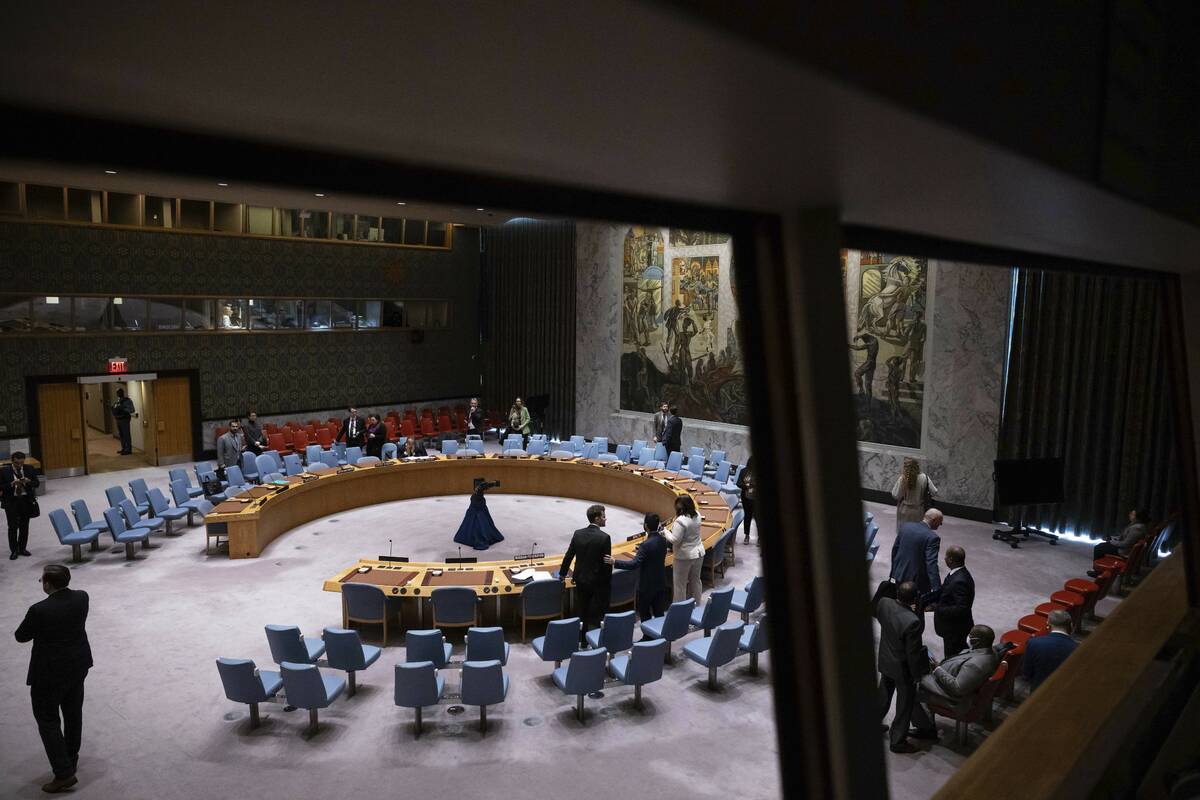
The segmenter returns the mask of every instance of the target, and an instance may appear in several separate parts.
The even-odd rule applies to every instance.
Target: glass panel
[[[372,216],[364,216],[360,215],[357,219],[356,239],[360,241],[369,241],[376,242],[382,240],[382,231],[380,227],[380,218]]]
[[[331,322],[333,328],[342,329],[353,328],[355,319],[355,300],[334,300],[330,302],[332,307],[331,314]]]
[[[98,224],[102,223],[103,195],[100,191],[92,190],[68,188],[67,192],[68,202],[68,219],[72,221]]]
[[[425,243],[425,230],[426,222],[423,220],[417,220],[405,219],[404,236],[404,244],[416,244],[420,245]]]
[[[359,301],[358,329],[372,329],[380,327],[381,301],[373,300]]]
[[[278,329],[297,329],[303,327],[304,301],[298,300],[274,300],[276,307],[276,321]]]
[[[446,247],[448,240],[447,232],[448,230],[448,223],[431,221],[428,223],[427,236],[427,244],[431,246]]]
[[[247,208],[247,227],[246,232],[253,234],[264,235],[273,235],[273,223],[275,210],[272,208],[249,206]]]
[[[324,211],[310,210],[300,212],[304,223],[303,236],[307,238],[321,238],[326,239],[330,237],[329,223],[329,213]]]
[[[402,328],[407,326],[407,319],[405,302],[398,300],[387,300],[382,302],[382,314],[381,321],[383,327],[394,328]]]
[[[279,236],[296,237],[301,236],[301,214],[306,213],[296,209],[281,209],[279,213],[280,228],[278,232]]]
[[[399,244],[403,241],[402,234],[403,220],[391,218],[384,218],[382,223],[383,227],[383,241],[388,243]]]
[[[144,197],[143,225],[147,227],[164,228],[174,228],[174,209],[175,199],[148,195]]]
[[[14,182],[0,182],[0,215],[9,216],[19,216],[21,212],[19,184]]]
[[[67,332],[71,331],[71,299],[54,296],[41,296],[32,298],[32,310],[33,330]]]
[[[143,298],[128,298],[114,297],[111,302],[111,326],[113,330],[142,331],[147,330],[148,325],[147,314],[147,301]]]
[[[149,301],[149,310],[151,330],[160,331],[177,331],[182,329],[182,316],[183,300],[179,298],[154,298]]]
[[[324,300],[310,300],[305,303],[306,318],[308,330],[325,330],[330,328],[330,301]]]
[[[214,202],[214,230],[225,232],[239,233],[243,232],[242,219],[242,204]]]
[[[448,326],[448,302],[442,302],[430,303],[430,327],[437,328],[444,328]]]
[[[137,226],[140,220],[138,208],[138,195],[108,192],[107,197],[107,224]]]
[[[354,215],[341,213],[333,213],[333,238],[340,240],[350,240],[354,238]]]
[[[277,314],[276,301],[267,299],[249,299],[249,307],[250,327],[255,330],[270,330],[276,327]]]
[[[180,214],[179,227],[196,230],[210,230],[210,201],[180,200]]]
[[[427,327],[428,303],[423,302],[409,302],[407,305],[407,315],[408,327],[415,328],[423,328]]]
[[[0,298],[0,332],[23,332],[32,329],[32,321],[30,307],[30,297],[9,296]]]
[[[186,299],[184,303],[184,330],[213,330],[213,301],[209,299]]]
[[[74,330],[78,332],[108,330],[109,310],[111,304],[109,298],[83,297],[75,297],[73,303],[74,308],[73,315]]]
[[[218,311],[218,328],[225,330],[237,330],[247,328],[247,307],[245,299],[219,299],[217,303]]]
[[[64,220],[63,193],[63,187],[57,187],[33,185],[26,185],[26,200],[29,219]]]

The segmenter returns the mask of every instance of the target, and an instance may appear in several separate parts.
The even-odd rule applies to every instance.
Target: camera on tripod
[[[483,478],[476,477],[473,482],[473,494],[482,495],[489,489],[500,487],[500,481],[489,481]]]

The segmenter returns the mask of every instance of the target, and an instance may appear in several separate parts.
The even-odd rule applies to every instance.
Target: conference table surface
[[[701,482],[663,470],[592,460],[488,455],[474,458],[437,457],[411,461],[387,461],[374,466],[346,467],[316,475],[291,476],[285,488],[257,487],[217,506],[204,523],[224,527],[231,558],[257,558],[271,541],[298,526],[330,514],[379,503],[434,496],[470,494],[476,477],[501,482],[490,494],[522,494],[573,498],[659,514],[664,521],[673,519],[675,498],[692,495],[701,518],[702,539],[710,549],[731,524],[733,515],[721,494]],[[407,562],[362,558],[323,582],[325,591],[339,592],[344,582],[360,582],[379,586],[388,596],[424,598],[438,586],[469,586],[481,597],[517,596],[528,582],[515,580],[512,574],[531,567],[540,571],[555,572],[564,558],[561,551],[533,558],[458,563],[441,561]],[[614,535],[612,553],[615,559],[632,558],[643,536]],[[564,520],[563,549],[578,520]]]

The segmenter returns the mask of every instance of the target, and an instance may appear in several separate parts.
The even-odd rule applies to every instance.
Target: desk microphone
[[[393,556],[392,555],[392,539],[389,539],[389,557]]]
[[[536,546],[538,542],[534,541],[531,547],[531,552],[530,550],[529,559],[531,568],[533,564],[533,555],[536,551]]]
[[[459,572],[465,569],[462,565],[461,545],[458,548],[458,560],[460,565],[458,568]]]

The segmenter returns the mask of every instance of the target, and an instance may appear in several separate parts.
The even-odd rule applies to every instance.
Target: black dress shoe
[[[49,782],[42,785],[42,791],[48,793],[62,793],[79,782],[74,774],[63,778],[56,778]]]
[[[9,558],[9,560],[15,560],[18,558],[18,554],[15,552],[11,552]]]
[[[914,753],[919,751],[912,743],[905,740],[898,744],[892,745],[889,748],[892,753]]]
[[[31,553],[27,550],[23,549],[19,551],[19,555],[29,557],[27,556],[31,556]]]
[[[1099,577],[1099,573],[1095,570],[1088,570],[1086,574],[1090,577],[1095,578]]]
[[[921,730],[913,728],[908,731],[909,737],[921,740],[935,740],[939,739],[939,733],[937,729]]]

